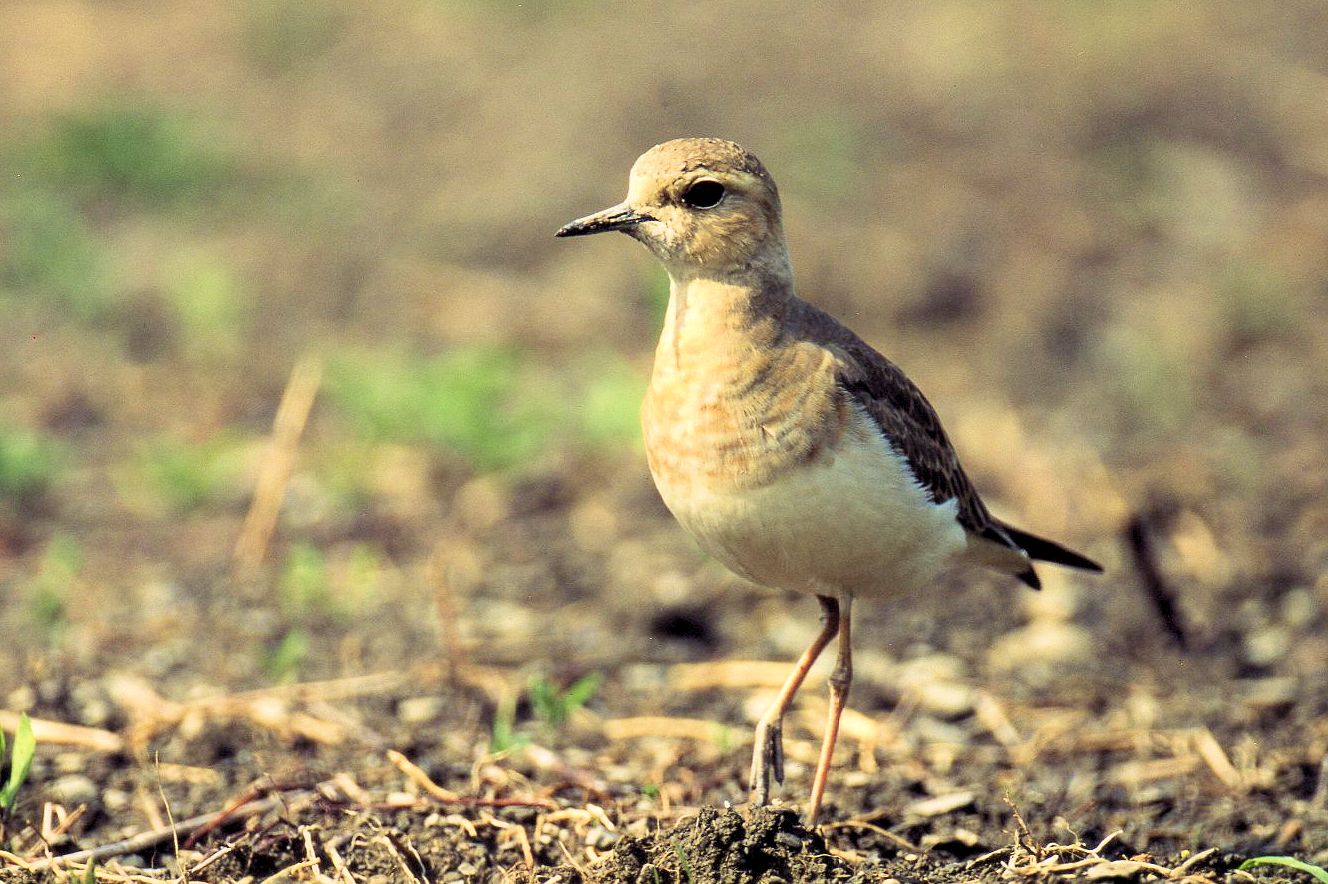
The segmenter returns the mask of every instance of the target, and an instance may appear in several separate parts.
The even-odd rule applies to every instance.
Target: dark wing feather
[[[998,520],[992,517],[963,469],[933,407],[903,371],[828,314],[801,301],[796,324],[802,334],[831,351],[838,359],[836,378],[841,388],[878,424],[887,440],[907,461],[920,484],[935,504],[957,499],[958,520],[965,530],[1010,548],[1019,549]]]

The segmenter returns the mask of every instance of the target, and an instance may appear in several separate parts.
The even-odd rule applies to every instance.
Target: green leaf
[[[584,676],[567,688],[563,695],[563,699],[568,712],[581,708],[591,699],[596,692],[601,682],[601,674],[593,672]]]
[[[1285,866],[1310,875],[1324,884],[1328,884],[1328,871],[1323,868],[1289,856],[1264,856],[1247,859],[1239,866],[1239,870],[1246,870],[1263,865]]]
[[[8,781],[0,793],[0,809],[7,811],[12,807],[27,776],[34,756],[36,743],[29,717],[24,712],[20,717],[15,736],[11,759]]]

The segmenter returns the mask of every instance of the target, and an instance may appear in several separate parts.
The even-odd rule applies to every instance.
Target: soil
[[[0,724],[11,734],[22,711],[37,721],[36,761],[0,833],[0,881],[255,882],[954,882],[1037,879],[1310,881],[1285,865],[1238,870],[1250,857],[1287,856],[1328,867],[1328,199],[1323,196],[1328,27],[1319,3],[1091,5],[853,4],[854,15],[780,3],[573,4],[94,2],[0,3],[0,166],[0,382]],[[1005,518],[1103,561],[1102,577],[1043,567],[1039,594],[990,573],[950,573],[916,597],[855,606],[855,678],[820,826],[801,820],[827,709],[823,660],[786,720],[787,777],[764,810],[745,805],[752,727],[817,629],[815,601],[750,587],[704,557],[672,520],[651,485],[634,426],[660,312],[658,268],[627,240],[554,241],[558,225],[620,199],[632,158],[667,136],[730,134],[757,150],[780,181],[800,288],[892,357],[929,393],[985,499]],[[284,446],[270,444],[280,402],[303,382],[312,410]],[[280,514],[252,558],[234,551],[267,502]]]

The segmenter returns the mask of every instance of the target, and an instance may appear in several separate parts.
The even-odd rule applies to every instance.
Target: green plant
[[[218,149],[216,140],[200,130],[191,120],[170,111],[138,103],[110,105],[69,114],[57,119],[45,137],[32,146],[31,164],[50,187],[74,192],[90,199],[128,199],[159,204],[202,198],[217,191],[228,170],[228,163]]]
[[[428,443],[457,452],[483,471],[513,469],[531,460],[548,446],[558,419],[555,405],[545,400],[536,374],[527,370],[521,357],[510,349],[490,347],[462,347],[431,358],[407,352],[335,360],[329,368],[327,388],[330,400],[350,419],[359,434],[377,441]]]
[[[289,618],[304,619],[330,609],[329,571],[326,559],[319,549],[307,543],[296,543],[291,547],[284,561],[277,586],[279,603],[283,613]]]
[[[29,772],[35,752],[36,743],[30,719],[25,712],[20,716],[8,762],[8,776],[4,784],[0,789],[0,814],[7,816],[12,809]],[[6,750],[4,732],[0,729],[0,760],[4,757]]]
[[[781,129],[772,152],[781,170],[781,181],[788,180],[791,190],[818,197],[824,202],[841,201],[854,195],[854,189],[859,181],[863,162],[864,133],[858,116],[846,107],[827,106],[806,117],[795,119]]]
[[[571,714],[582,707],[594,696],[602,680],[600,673],[590,673],[577,680],[565,689],[560,690],[548,680],[542,677],[533,678],[529,683],[528,692],[532,709],[536,717],[553,731],[565,724]]]
[[[648,381],[625,361],[605,355],[588,358],[576,369],[578,391],[573,394],[579,415],[577,430],[581,440],[594,446],[612,447],[628,443],[637,443],[641,440],[640,409]]]
[[[187,442],[168,436],[161,436],[145,443],[140,449],[135,463],[120,478],[121,491],[129,497],[141,496],[146,490],[149,505],[168,508],[177,513],[192,512],[224,495],[228,489],[239,489],[244,466],[244,446],[240,441],[228,435],[222,435],[203,442]]]
[[[9,503],[22,507],[33,504],[46,494],[55,479],[62,461],[63,449],[53,440],[38,432],[0,425],[0,504]]]
[[[27,301],[44,302],[67,316],[83,321],[103,319],[111,312],[114,294],[108,255],[78,210],[63,194],[50,192],[37,187],[26,186],[16,192],[0,193],[0,239],[4,244],[0,266],[0,288],[10,289]]]
[[[490,752],[497,754],[508,753],[522,748],[529,743],[529,736],[517,732],[515,724],[517,698],[513,692],[505,692],[496,705],[490,740]]]
[[[1260,866],[1279,866],[1293,869],[1308,874],[1324,884],[1328,884],[1328,871],[1322,867],[1308,863],[1290,856],[1261,856],[1245,860],[1238,868],[1243,871]]]
[[[57,533],[49,541],[42,555],[37,571],[27,583],[25,589],[26,600],[29,617],[52,645],[59,643],[68,625],[68,602],[71,589],[82,569],[84,555],[81,545],[69,534]]]
[[[264,661],[264,668],[269,677],[274,681],[282,682],[295,680],[300,667],[308,656],[311,648],[311,639],[307,630],[302,627],[295,627],[286,631],[277,645],[273,648]]]
[[[248,303],[241,283],[225,264],[204,255],[190,255],[179,258],[168,268],[163,281],[163,289],[183,331],[185,345],[191,354],[225,357],[235,355],[239,350],[248,323],[247,312]]]
[[[689,884],[693,884],[693,875],[690,861],[685,850],[681,844],[675,839],[672,843],[674,851],[679,863],[679,869],[683,879]]]

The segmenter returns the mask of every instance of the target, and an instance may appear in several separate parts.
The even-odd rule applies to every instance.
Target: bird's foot
[[[782,741],[782,721],[777,719],[772,721],[762,720],[756,728],[750,782],[751,802],[753,806],[763,806],[768,803],[771,773],[777,783],[782,784],[784,780],[784,757]]]

